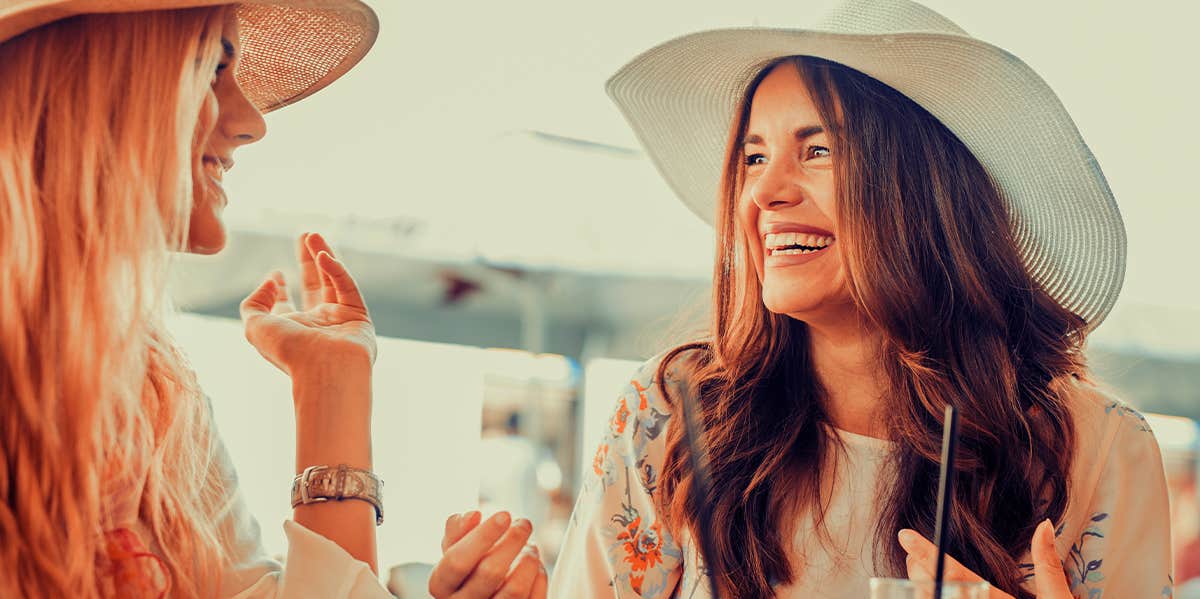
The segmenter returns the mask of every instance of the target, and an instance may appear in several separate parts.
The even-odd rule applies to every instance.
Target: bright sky
[[[604,80],[630,57],[670,37],[705,28],[748,25],[795,26],[813,23],[832,2],[763,1],[754,3],[702,0],[613,0],[597,4],[538,0],[469,3],[375,1],[383,26],[378,44],[361,66],[329,89],[267,118],[271,132],[265,141],[241,151],[230,179],[230,219],[244,227],[263,227],[264,215],[291,212],[319,216],[411,219],[444,236],[447,246],[531,261],[559,259],[600,268],[620,266],[634,248],[671,268],[705,272],[709,260],[708,229],[682,208],[644,159],[558,149],[521,132],[531,129],[635,148],[631,133],[602,90]],[[973,34],[1021,56],[1056,89],[1098,158],[1119,201],[1129,232],[1129,269],[1122,301],[1200,308],[1200,284],[1189,242],[1200,219],[1200,191],[1194,179],[1200,162],[1200,121],[1194,108],[1199,89],[1194,62],[1200,53],[1192,28],[1200,19],[1200,3],[1176,1],[930,0],[926,2]]]

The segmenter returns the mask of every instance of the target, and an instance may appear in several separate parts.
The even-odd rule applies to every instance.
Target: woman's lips
[[[228,204],[228,199],[223,188],[223,177],[225,170],[224,166],[220,161],[213,157],[205,156],[202,160],[202,166],[205,174],[222,207]]]

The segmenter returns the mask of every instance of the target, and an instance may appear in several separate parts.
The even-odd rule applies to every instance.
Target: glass
[[[931,599],[933,595],[933,581],[913,581],[906,579],[882,578],[870,578],[870,599]],[[943,582],[941,599],[987,599],[990,592],[990,584],[986,582]]]

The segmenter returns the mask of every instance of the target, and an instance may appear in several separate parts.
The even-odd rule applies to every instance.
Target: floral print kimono
[[[659,516],[659,479],[665,453],[667,427],[677,425],[655,379],[661,357],[644,364],[620,396],[577,502],[551,582],[550,598],[709,598],[708,587],[696,549],[686,532],[670,530]],[[1172,596],[1170,527],[1167,489],[1159,448],[1145,420],[1137,412],[1092,387],[1080,384],[1072,405],[1077,437],[1071,484],[1071,503],[1057,528],[1058,548],[1074,596],[1087,599],[1168,598]],[[836,430],[846,451],[833,467],[834,489],[824,523],[835,546],[819,540],[806,518],[799,522],[792,562],[803,564],[793,585],[775,587],[778,598],[861,598],[869,596],[868,579],[877,573],[873,562],[879,474],[892,445],[887,441]],[[675,402],[686,387],[671,370],[666,385]],[[1028,590],[1033,591],[1031,558],[1026,554],[1020,565]]]

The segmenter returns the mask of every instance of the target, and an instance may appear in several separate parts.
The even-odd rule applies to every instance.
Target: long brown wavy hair
[[[959,139],[926,110],[888,86],[848,67],[813,57],[789,57],[766,67],[747,91],[731,129],[717,221],[718,247],[714,277],[713,324],[709,339],[676,347],[661,363],[658,379],[665,397],[665,369],[684,355],[692,407],[704,429],[712,492],[710,533],[714,555],[703,556],[720,574],[716,585],[728,597],[769,597],[773,585],[795,582],[804,568],[789,556],[798,514],[813,513],[819,528],[822,518],[822,478],[830,475],[825,458],[838,449],[823,404],[826,395],[811,363],[807,324],[764,308],[759,279],[748,263],[749,245],[734,218],[743,172],[740,147],[756,86],[774,65],[788,60],[797,66],[832,139],[841,247],[853,299],[866,322],[881,333],[880,365],[888,390],[879,411],[895,448],[886,470],[874,558],[881,574],[904,574],[905,554],[894,538],[897,530],[908,527],[933,537],[943,406],[952,401],[960,413],[959,477],[952,503],[947,551],[999,589],[1026,599],[1018,562],[1041,519],[1060,520],[1066,506],[1075,430],[1067,406],[1072,387],[1088,373],[1081,351],[1087,323],[1052,299],[1026,270],[1011,232],[1012,217],[983,167]],[[672,526],[695,528],[700,507],[690,496],[694,479],[681,426],[671,426],[662,479],[662,508]]]

